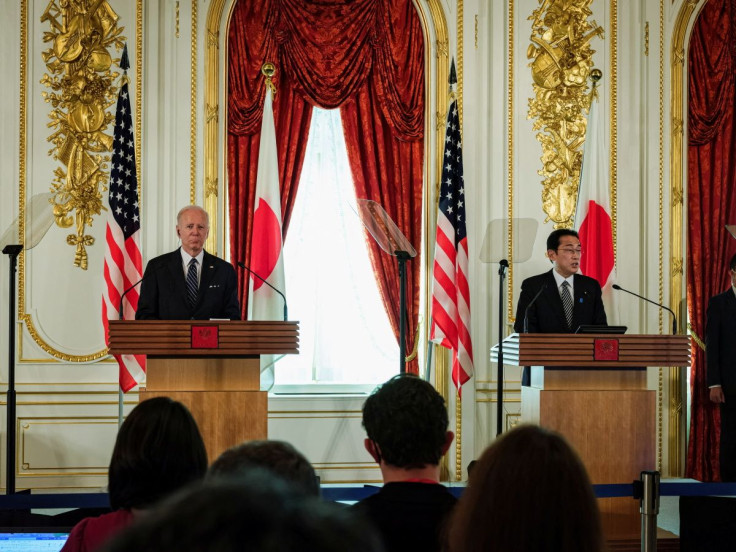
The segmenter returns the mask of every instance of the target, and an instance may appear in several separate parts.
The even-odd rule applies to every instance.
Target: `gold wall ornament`
[[[94,237],[85,234],[86,227],[92,225],[94,215],[99,215],[103,209],[102,196],[108,176],[106,171],[114,138],[105,132],[116,117],[107,110],[115,102],[117,90],[114,81],[118,74],[111,71],[112,59],[108,49],[112,46],[122,50],[125,40],[121,35],[124,28],[117,26],[118,17],[106,0],[51,0],[41,17],[41,22],[50,24],[51,30],[44,33],[43,41],[52,45],[41,54],[50,74],[44,74],[40,82],[53,90],[42,94],[46,102],[51,104],[50,121],[47,126],[55,131],[46,139],[55,146],[48,152],[65,166],[55,169],[50,189],[55,195],[50,200],[57,225],[63,228],[76,227],[76,234],[69,234],[66,240],[69,245],[76,246],[74,265],[87,270],[87,247],[93,245]]]
[[[543,177],[542,205],[547,217],[544,222],[552,220],[555,228],[572,228],[576,204],[579,178],[582,164],[582,151],[587,123],[586,117],[591,98],[588,92],[588,79],[593,65],[592,56],[594,52],[589,43],[594,36],[603,37],[603,29],[588,18],[592,13],[589,7],[593,0],[540,0],[540,6],[531,13],[532,33],[527,53],[531,69],[535,96],[529,100],[528,118],[534,119],[533,128],[537,133],[536,138],[542,145],[542,168],[537,173]]]

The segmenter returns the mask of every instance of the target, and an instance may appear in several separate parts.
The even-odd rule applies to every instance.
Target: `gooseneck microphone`
[[[145,273],[143,277],[142,277],[136,282],[124,291],[120,298],[119,313],[119,320],[124,320],[123,309],[123,301],[126,295],[137,286],[146,278]]]
[[[675,313],[669,308],[662,304],[660,304],[647,298],[630,291],[623,288],[617,284],[613,284],[612,288],[616,290],[623,291],[636,297],[652,304],[671,313],[673,320],[672,334],[677,336],[677,321]]]
[[[528,314],[530,309],[542,293],[547,287],[547,283],[544,283],[527,306],[524,312],[523,329],[523,333],[528,333]]]
[[[288,321],[288,315],[287,302],[285,297],[283,293],[258,274],[252,270],[241,261],[238,261],[237,264],[240,268],[246,270],[250,274],[256,277],[272,289],[282,297],[284,303],[283,312],[283,321]]]

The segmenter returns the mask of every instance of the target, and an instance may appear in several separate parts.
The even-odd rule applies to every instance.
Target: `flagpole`
[[[406,343],[405,345],[407,320],[406,307],[406,261],[410,259],[409,253],[405,251],[394,251],[398,262],[400,285],[400,332],[399,336],[400,356],[400,374],[406,374]]]
[[[502,259],[499,263],[499,283],[498,334],[497,379],[497,437],[501,435],[502,431],[503,397],[503,344],[504,334],[503,330],[504,322],[504,282],[506,271],[509,265],[508,260]]]
[[[17,265],[17,257],[23,249],[23,245],[7,245],[1,252],[8,255],[10,263],[9,268],[9,293],[8,297],[9,303],[9,319],[8,332],[9,336],[8,347],[8,385],[6,401],[6,420],[7,424],[6,435],[6,495],[15,494],[15,474],[16,466],[15,462],[16,448],[16,402],[15,379],[15,343],[16,339],[15,332],[15,288]]]

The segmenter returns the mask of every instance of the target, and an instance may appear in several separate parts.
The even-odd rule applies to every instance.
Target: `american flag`
[[[117,103],[109,187],[109,206],[106,230],[106,248],[104,262],[105,289],[103,293],[102,316],[106,341],[109,345],[109,320],[119,320],[121,295],[142,278],[142,260],[140,244],[140,215],[137,191],[138,187],[136,171],[134,133],[127,79],[124,75]],[[121,355],[115,357],[119,365],[119,381],[122,391],[126,392],[142,381],[145,375],[145,355]],[[138,306],[139,290],[136,286],[124,296],[123,319],[133,319]],[[126,46],[119,64],[124,71],[129,68]]]
[[[466,227],[464,186],[460,129],[457,102],[453,99],[448,112],[442,176],[437,221],[437,230],[433,279],[431,340],[453,351],[452,378],[458,390],[473,375],[473,359],[470,329],[470,297],[468,281],[468,251]]]

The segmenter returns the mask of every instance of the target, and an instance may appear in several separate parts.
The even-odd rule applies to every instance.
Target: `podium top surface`
[[[165,357],[218,356],[222,357],[257,356],[264,354],[298,354],[299,332],[298,322],[263,321],[173,320],[118,320],[109,322],[109,353],[114,355],[123,354],[140,354]]]
[[[503,364],[522,366],[566,366],[612,368],[657,366],[666,367],[689,366],[691,353],[690,338],[685,335],[632,334],[628,335],[602,334],[571,334],[533,333],[521,334],[513,333],[503,340]],[[598,358],[602,346],[615,351],[615,360],[602,360]],[[498,343],[491,348],[491,361],[498,362]]]

